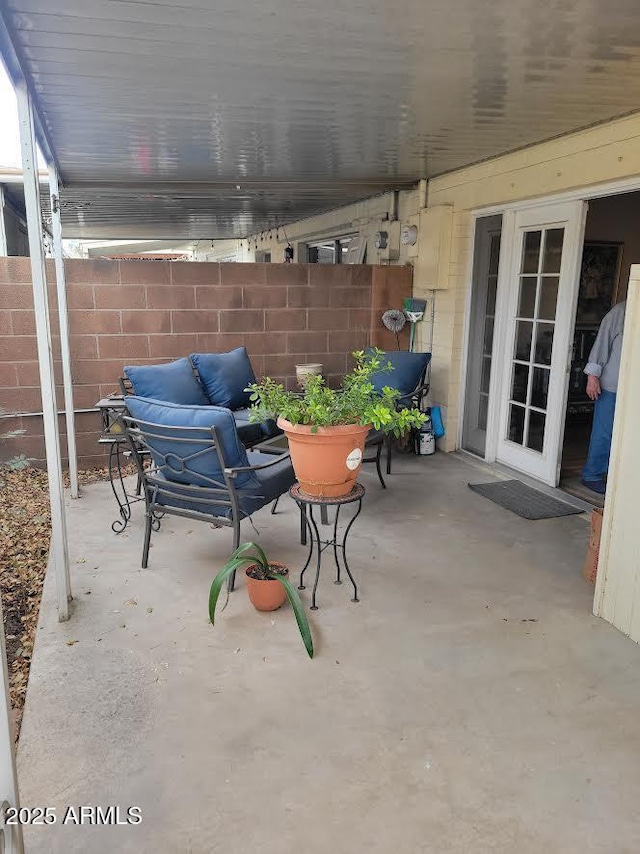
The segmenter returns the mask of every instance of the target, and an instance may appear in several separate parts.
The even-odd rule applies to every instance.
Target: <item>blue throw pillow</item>
[[[431,353],[401,351],[387,351],[381,358],[383,365],[390,361],[393,366],[393,370],[389,372],[380,372],[373,375],[371,380],[377,392],[381,392],[384,387],[388,386],[399,391],[401,395],[409,394],[415,390],[431,358]]]
[[[192,366],[187,358],[182,358],[173,362],[155,365],[125,366],[124,373],[131,383],[135,394],[141,397],[181,404],[200,406],[207,406],[209,402],[201,385],[194,374]]]
[[[161,470],[165,478],[174,482],[199,486],[214,487],[213,481],[225,488],[225,483],[219,458],[208,442],[212,437],[211,426],[216,427],[227,467],[249,466],[246,450],[239,440],[233,415],[227,408],[208,406],[195,406],[181,405],[131,395],[126,398],[127,409],[135,420],[161,426],[153,430],[154,438],[147,439],[154,462]],[[252,485],[260,487],[255,473],[247,472],[237,476],[235,482],[238,488]],[[187,429],[163,433],[162,427],[202,428],[196,432]],[[164,439],[162,435],[191,440],[188,442],[178,442]],[[188,469],[184,469],[178,458],[189,456]]]
[[[191,354],[190,358],[197,370],[201,381],[211,404],[228,408],[232,410],[242,409],[250,405],[250,395],[243,390],[255,381],[255,376],[245,347],[239,347],[226,353]]]

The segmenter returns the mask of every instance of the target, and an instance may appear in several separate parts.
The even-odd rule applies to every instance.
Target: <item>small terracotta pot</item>
[[[272,611],[280,608],[286,599],[286,592],[284,587],[280,581],[274,579],[266,580],[261,580],[253,578],[249,575],[250,571],[257,565],[253,564],[247,567],[246,572],[247,589],[250,600],[256,609],[262,611]],[[269,564],[275,567],[286,569],[286,577],[288,577],[289,571],[286,565],[273,561]]]
[[[362,426],[356,424],[317,428],[317,433],[312,433],[312,425],[294,425],[280,417],[277,423],[287,436],[292,464],[301,489],[308,494],[317,497],[340,497],[350,493],[355,483],[361,466],[366,438],[372,425]]]

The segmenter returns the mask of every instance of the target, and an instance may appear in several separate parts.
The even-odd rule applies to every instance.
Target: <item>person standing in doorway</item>
[[[592,429],[587,460],[582,471],[582,483],[591,490],[602,495],[606,490],[606,477],[608,469],[619,373],[626,304],[626,299],[612,308],[603,319],[584,371],[587,375],[586,394],[595,403]]]

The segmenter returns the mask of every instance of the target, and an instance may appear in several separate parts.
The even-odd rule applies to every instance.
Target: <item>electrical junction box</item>
[[[441,290],[450,288],[449,267],[451,255],[453,224],[453,207],[449,205],[442,205],[428,208],[420,212],[419,240],[418,242],[419,250],[414,266],[414,289]]]
[[[400,221],[381,221],[374,237],[374,257],[381,261],[389,261],[398,260],[400,256]]]

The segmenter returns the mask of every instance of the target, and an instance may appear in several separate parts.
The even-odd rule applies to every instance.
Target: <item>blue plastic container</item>
[[[445,429],[443,424],[440,406],[432,406],[430,409],[431,418],[433,427],[433,431],[436,439],[443,437],[445,434]]]

